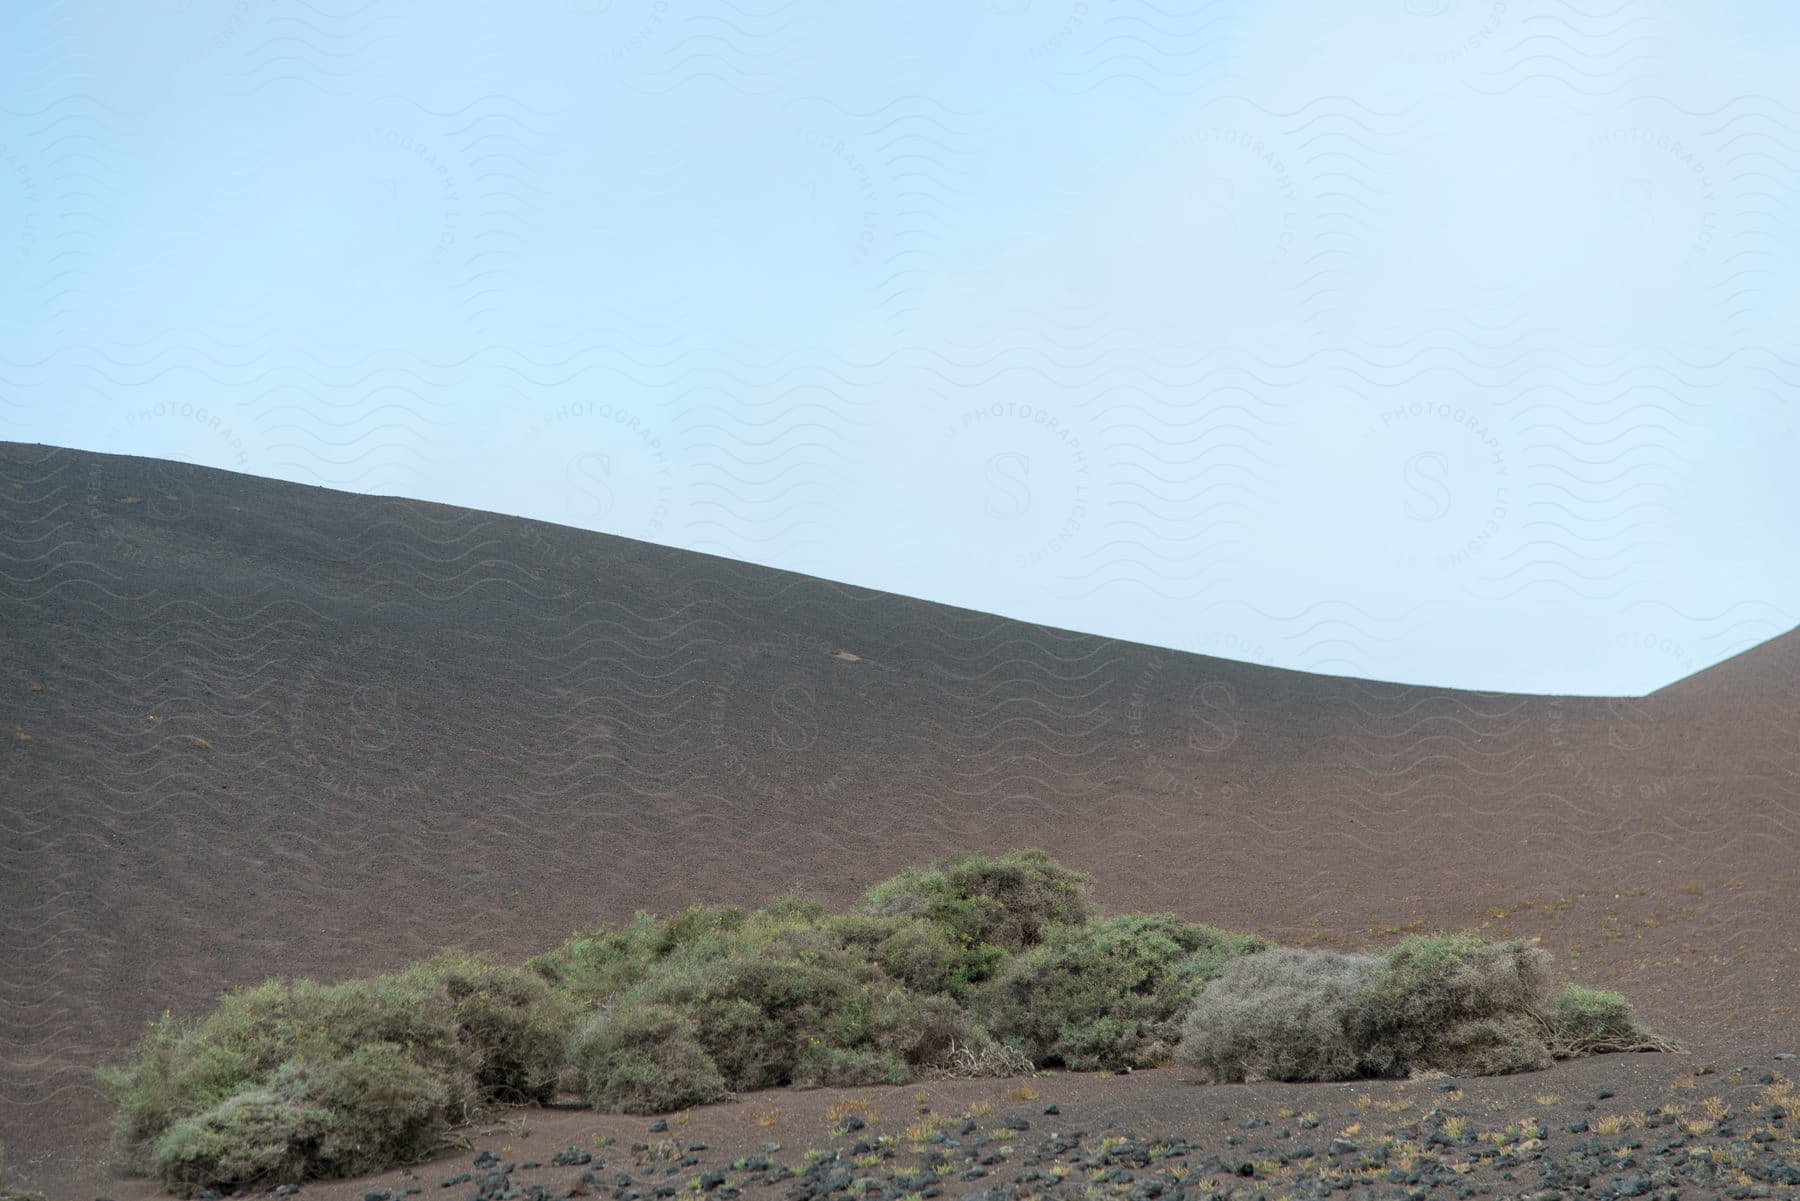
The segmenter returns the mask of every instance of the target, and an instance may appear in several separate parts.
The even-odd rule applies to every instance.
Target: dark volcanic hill
[[[6,738],[0,848],[0,1143],[39,1180],[70,1179],[102,1159],[104,1108],[90,1075],[164,1008],[197,1012],[225,987],[281,972],[331,977],[387,969],[448,943],[522,958],[592,921],[699,900],[757,902],[796,883],[837,903],[904,865],[956,850],[1038,845],[1095,874],[1104,906],[1162,910],[1309,943],[1365,943],[1425,925],[1541,935],[1578,978],[1629,990],[1651,1020],[1699,1046],[1792,1036],[1800,977],[1800,640],[1792,634],[1645,699],[1557,699],[1449,691],[1312,676],[1079,635],[608,536],[412,501],[350,495],[166,462],[0,443],[0,733]]]

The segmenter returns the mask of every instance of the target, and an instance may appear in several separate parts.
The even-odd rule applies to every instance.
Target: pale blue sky
[[[1796,298],[1796,15],[1784,4],[1421,0],[1255,4],[1191,0],[980,0],[883,6],[744,0],[565,0],[518,6],[414,0],[155,0],[127,5],[19,0],[0,23],[0,437],[199,462],[296,481],[482,507],[653,540],[1087,631],[1309,670],[1466,687],[1599,693],[1647,691],[1800,623]]]

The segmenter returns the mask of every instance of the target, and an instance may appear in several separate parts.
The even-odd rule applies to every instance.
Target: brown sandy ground
[[[1731,1069],[1800,1046],[1800,636],[1791,633],[1645,698],[1520,697],[1315,676],[1090,637],[623,539],[437,505],[332,492],[173,463],[0,443],[0,913],[0,1128],[9,1181],[61,1198],[102,1196],[112,1175],[95,1067],[117,1059],[155,1013],[204,1013],[224,989],[279,972],[333,979],[390,970],[449,945],[520,961],[592,922],[701,901],[758,905],[796,882],[836,908],[902,868],[957,851],[1039,847],[1094,876],[1107,911],[1163,911],[1304,946],[1368,946],[1417,929],[1473,927],[1490,936],[1539,935],[1571,979],[1627,993],[1650,1024]],[[1686,1063],[1653,1055],[1557,1069],[1633,1076]],[[1173,1120],[1212,1095],[1136,1079]]]

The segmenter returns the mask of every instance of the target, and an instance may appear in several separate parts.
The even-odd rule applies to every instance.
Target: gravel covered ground
[[[315,1201],[528,1201],[581,1196],[629,1201],[677,1198],[896,1201],[907,1198],[1066,1198],[1177,1201],[1182,1198],[1613,1198],[1776,1197],[1800,1195],[1800,1102],[1791,1059],[1716,1064],[1702,1055],[1609,1056],[1522,1076],[1469,1080],[1372,1081],[1340,1085],[1205,1085],[1178,1071],[1141,1072],[1128,1077],[1064,1075],[853,1090],[774,1091],[653,1121],[556,1110],[521,1110],[500,1125],[471,1133],[468,1147],[422,1165],[356,1181],[321,1182],[280,1193]],[[113,1201],[154,1196],[145,1182],[132,1182]]]

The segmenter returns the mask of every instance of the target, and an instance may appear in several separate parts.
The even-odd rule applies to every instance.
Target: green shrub
[[[220,1009],[205,1027],[165,1012],[133,1049],[125,1068],[103,1068],[96,1074],[115,1107],[115,1135],[132,1155],[133,1166],[142,1169],[142,1152],[147,1144],[182,1117],[203,1113],[273,1069],[279,1060],[271,1056],[268,1063],[260,1063],[246,1050],[209,1035],[227,1025],[223,1015],[227,1007],[239,1005],[242,994],[228,994],[221,1002]]]
[[[1550,1030],[1550,1047],[1557,1058],[1607,1052],[1667,1049],[1670,1045],[1642,1024],[1628,1001],[1621,994],[1570,983],[1564,985],[1552,998],[1545,1014]]]
[[[171,1190],[187,1194],[203,1189],[263,1187],[315,1178],[350,1176],[426,1156],[438,1147],[447,1128],[451,1086],[392,1044],[370,1043],[324,1066],[291,1061],[277,1071],[267,1087],[240,1091],[203,1114],[176,1122],[156,1141],[152,1155],[156,1175]]]
[[[396,973],[335,984],[274,980],[226,994],[213,1014],[198,1023],[164,1015],[137,1045],[124,1067],[102,1072],[101,1080],[118,1109],[118,1132],[133,1167],[155,1173],[172,1188],[225,1187],[286,1173],[293,1179],[360,1172],[438,1137],[488,1104],[549,1097],[564,1061],[575,1004],[529,973],[450,951]],[[375,1158],[358,1158],[345,1148],[367,1144]]]
[[[914,1078],[914,1068],[895,1052],[866,1048],[848,1050],[819,1043],[808,1046],[801,1054],[794,1072],[794,1083],[804,1087],[849,1087],[880,1084],[903,1084]]]
[[[1054,927],[1044,932],[1040,944],[1011,959],[983,991],[980,1010],[989,1032],[1021,1049],[1038,1066],[1062,1065],[1074,1070],[1167,1064],[1180,1037],[1180,1022],[1200,988],[1234,958],[1265,949],[1265,941],[1180,921],[1172,915],[1129,915],[1094,919],[1085,925]]]
[[[583,1009],[571,994],[552,990],[543,980],[529,973],[458,952],[438,955],[415,968],[422,990],[432,994],[441,991],[453,1004],[459,1042],[473,1052],[477,1060],[476,1081],[483,1099],[512,1103],[551,1100],[566,1054],[567,1042]]]
[[[691,1020],[671,1008],[652,1005],[612,1006],[593,1016],[574,1038],[570,1053],[582,1098],[596,1109],[633,1114],[652,1114],[723,1099],[729,1092],[716,1064],[701,1046]]]
[[[963,1001],[972,996],[977,982],[991,976],[1007,958],[1006,952],[989,944],[968,945],[959,943],[945,927],[921,918],[891,917],[852,914],[830,918],[832,930],[846,947],[873,961],[885,972],[912,989],[926,993],[944,993]]]
[[[395,1163],[423,1158],[438,1147],[449,1125],[470,1111],[467,1081],[434,1072],[414,1060],[405,1048],[385,1043],[365,1044],[342,1058],[320,1067],[291,1061],[277,1075],[272,1085],[278,1093],[290,1090],[294,1096],[318,1103],[330,1116],[330,1128],[318,1145],[316,1176],[356,1176]]]
[[[208,1187],[220,1189],[253,1188],[293,1183],[305,1179],[315,1166],[312,1150],[327,1129],[332,1116],[322,1107],[280,1095],[271,1090],[251,1089],[235,1094],[203,1114],[177,1121],[157,1139],[153,1154],[155,1173],[165,1187],[184,1196]]]
[[[1385,954],[1386,974],[1374,996],[1364,999],[1360,1022],[1371,1073],[1392,1076],[1419,1070],[1437,1070],[1463,1075],[1507,1073],[1550,1066],[1549,1051],[1535,1017],[1549,992],[1549,955],[1525,939],[1488,944],[1472,934],[1418,936],[1402,942]]]
[[[577,934],[559,947],[528,960],[526,966],[561,992],[593,1003],[613,997],[642,981],[669,956],[702,940],[727,935],[742,928],[748,916],[741,908],[693,906],[664,919],[643,912],[627,923],[603,925],[592,931]]]
[[[1079,925],[1093,916],[1090,875],[1065,868],[1040,850],[1027,850],[995,858],[972,854],[947,859],[907,871],[870,889],[858,907],[861,912],[881,916],[918,916],[944,927],[958,946],[977,950],[985,946],[1014,954],[1036,944],[1043,929],[1055,925]]]
[[[700,1043],[718,1067],[729,1089],[741,1091],[807,1081],[801,1065],[808,1052],[819,1063],[820,1047],[836,1052],[885,1054],[905,1064],[924,1064],[948,1050],[951,1040],[966,1030],[964,1013],[950,998],[912,992],[839,940],[828,926],[753,925],[721,946],[703,940],[667,960],[660,970],[623,996],[624,1003],[666,1006],[690,1017]]]

